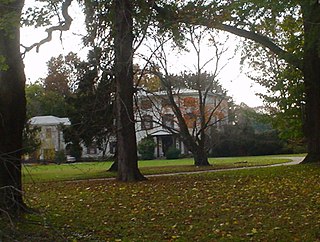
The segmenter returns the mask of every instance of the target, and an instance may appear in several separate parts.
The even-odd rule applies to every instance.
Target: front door
[[[173,137],[171,135],[169,136],[170,135],[161,137],[162,141],[162,150],[164,155],[166,155],[166,153],[169,147],[173,146]]]

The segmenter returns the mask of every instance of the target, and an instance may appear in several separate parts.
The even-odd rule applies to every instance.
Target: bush
[[[65,152],[61,150],[62,151],[56,151],[55,154],[55,162],[58,164],[60,164],[66,161],[66,157]]]
[[[80,144],[78,143],[72,143],[67,145],[67,150],[69,150],[69,152],[70,156],[75,157],[78,162],[81,158],[82,154],[82,148]]]
[[[150,160],[154,159],[154,150],[156,146],[156,144],[153,139],[152,137],[145,137],[139,142],[138,147],[138,151],[141,156],[141,159],[144,160]]]
[[[166,159],[176,159],[180,158],[180,155],[181,151],[177,148],[173,146],[171,146],[171,148],[170,146],[166,152],[165,157],[166,155]]]

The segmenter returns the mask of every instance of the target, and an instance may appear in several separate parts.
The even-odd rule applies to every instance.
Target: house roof
[[[53,116],[35,116],[29,120],[31,125],[57,125],[62,124],[67,126],[71,124],[69,118],[61,118]]]
[[[166,130],[160,130],[156,131],[150,134],[152,136],[163,136],[172,135],[173,133],[174,132],[170,132]]]
[[[173,95],[192,96],[198,96],[198,90],[193,89],[181,88],[172,89]],[[168,95],[166,91],[159,91],[153,92],[148,92],[142,89],[140,89],[137,95],[142,97],[150,95],[152,93],[152,95],[157,96],[166,96]],[[227,97],[225,94],[221,93],[214,93],[210,91],[210,92],[207,93],[208,96],[220,96]]]

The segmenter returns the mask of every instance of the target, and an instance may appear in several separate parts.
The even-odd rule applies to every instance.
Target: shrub
[[[165,157],[166,155],[166,159],[176,159],[180,158],[180,155],[181,151],[177,148],[173,146],[171,146],[171,148],[170,146],[166,152]]]
[[[150,160],[154,159],[154,150],[156,145],[152,137],[145,137],[139,142],[138,147],[138,151],[141,156],[141,159],[144,160]]]
[[[70,156],[75,157],[78,162],[81,158],[82,154],[82,148],[80,144],[78,143],[72,143],[67,145],[67,150],[69,150],[69,152]]]
[[[55,154],[55,162],[58,164],[60,164],[66,161],[66,157],[65,152],[61,150],[62,151],[56,151]]]

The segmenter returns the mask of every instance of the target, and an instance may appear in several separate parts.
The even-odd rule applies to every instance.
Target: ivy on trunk
[[[0,6],[0,18],[10,18],[10,21],[4,21],[5,28],[0,28],[0,56],[3,61],[0,65],[0,211],[4,211],[13,214],[18,214],[26,209],[26,207],[23,201],[21,175],[22,136],[26,115],[25,82],[24,68],[20,52],[20,20],[21,12],[24,0],[18,0],[14,1],[8,1]]]

